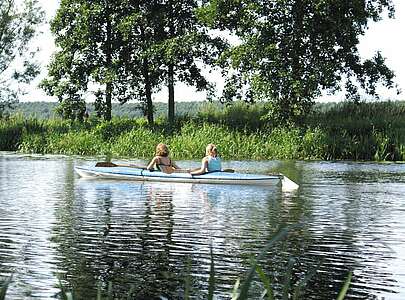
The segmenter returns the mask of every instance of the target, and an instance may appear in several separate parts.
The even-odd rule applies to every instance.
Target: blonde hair
[[[156,156],[160,156],[167,157],[169,154],[169,150],[166,144],[160,143],[156,146],[156,150],[155,152]]]
[[[213,153],[217,154],[217,148],[215,144],[208,144],[206,148],[206,154],[207,156],[212,154]]]

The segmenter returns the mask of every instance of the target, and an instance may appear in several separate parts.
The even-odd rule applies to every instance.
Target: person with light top
[[[203,174],[209,172],[220,171],[222,170],[221,161],[220,157],[218,156],[218,152],[217,148],[215,144],[208,144],[206,148],[206,156],[202,159],[202,163],[200,169],[195,170],[191,171],[190,172],[191,175],[198,175]]]

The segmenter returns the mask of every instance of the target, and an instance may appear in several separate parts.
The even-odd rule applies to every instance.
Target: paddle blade
[[[144,166],[140,166],[132,164],[117,164],[110,162],[97,162],[95,166],[96,167],[121,167],[136,168],[146,170],[146,167]],[[149,170],[152,171],[154,170]]]
[[[291,180],[286,176],[282,174],[281,173],[282,177],[281,181],[282,183],[282,190],[285,191],[293,191],[298,189],[299,187],[299,185],[295,183],[295,182]]]
[[[117,165],[111,162],[97,162],[95,166],[96,167],[116,167]]]

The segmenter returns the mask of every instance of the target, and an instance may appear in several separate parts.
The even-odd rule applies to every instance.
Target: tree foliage
[[[223,99],[244,98],[251,101],[262,100],[269,100],[270,116],[274,122],[298,122],[311,109],[314,100],[325,90],[332,94],[342,89],[343,80],[348,99],[360,100],[359,89],[363,89],[367,93],[377,97],[376,88],[379,83],[389,88],[394,87],[394,74],[386,65],[382,54],[378,52],[371,58],[362,61],[358,51],[359,37],[364,34],[370,21],[379,21],[386,10],[391,18],[394,13],[394,8],[391,0],[357,0],[351,1],[329,0],[211,0],[199,12],[199,16],[203,22],[213,28],[230,31],[239,38],[239,44],[235,45],[223,56],[221,62],[228,77]]]
[[[51,30],[55,37],[55,43],[58,48],[48,67],[48,78],[42,82],[42,86],[49,95],[57,96],[61,104],[60,111],[63,116],[69,118],[80,117],[85,108],[85,98],[89,92],[95,95],[99,114],[107,120],[111,120],[111,102],[114,94],[118,90],[116,84],[127,84],[116,80],[116,76],[120,63],[120,50],[122,46],[122,38],[120,33],[117,29],[119,5],[113,1],[94,1],[76,0],[68,1],[62,0],[56,15],[51,24]]]
[[[153,124],[153,112],[152,95],[166,85],[169,91],[168,108],[168,118],[172,121],[174,117],[174,84],[179,81],[195,86],[198,90],[211,89],[212,85],[201,70],[206,64],[219,66],[227,79],[222,100],[227,101],[237,98],[252,102],[263,100],[268,101],[269,119],[276,124],[293,122],[298,123],[311,109],[315,99],[324,91],[335,93],[343,88],[349,98],[359,102],[361,90],[376,97],[378,85],[394,88],[394,73],[386,66],[384,58],[379,51],[371,58],[362,60],[358,51],[359,37],[365,33],[369,22],[379,21],[386,11],[391,18],[394,13],[393,0],[359,0],[349,1],[327,0],[178,0],[119,0],[62,0],[52,26],[58,48],[49,66],[49,75],[42,85],[49,94],[58,96],[61,103],[60,111],[66,117],[72,118],[83,113],[85,105],[84,99],[90,91],[95,95],[97,113],[107,120],[111,119],[111,104],[113,100],[123,103],[137,99],[149,122]],[[208,28],[230,33],[239,39],[238,43],[230,47],[220,37],[214,37]]]
[[[153,48],[157,41],[161,40],[162,36],[162,23],[158,1],[141,1],[127,0],[122,2],[123,8],[122,7],[123,14],[119,25],[119,29],[123,35],[125,48],[122,54],[123,58],[119,75],[119,80],[129,79],[131,83],[130,89],[126,89],[126,97],[119,99],[122,104],[134,99],[140,101],[139,107],[147,117],[150,124],[154,122],[154,107],[152,101],[152,97],[153,93],[159,91],[161,87],[162,77],[162,71],[160,67],[160,61]]]
[[[175,82],[179,81],[195,87],[199,91],[207,90],[209,95],[213,92],[214,86],[203,74],[201,69],[207,65],[213,66],[221,53],[228,46],[221,37],[213,37],[202,23],[197,20],[196,11],[201,3],[200,1],[192,0],[182,0],[178,1],[170,0],[166,0],[161,2],[160,6],[162,19],[162,39],[156,43],[155,50],[162,61],[164,81],[168,88],[168,118],[171,123],[174,119],[175,104],[174,95],[174,86]]]
[[[21,7],[17,5],[14,0],[0,0],[0,96],[0,117],[5,108],[18,101],[18,96],[24,92],[21,86],[30,82],[39,72],[39,68],[34,59],[34,56],[37,50],[30,47],[30,42],[35,36],[38,25],[42,22],[44,15],[36,0],[25,0]]]
[[[61,103],[61,113],[67,117],[75,117],[70,111],[75,110],[81,112],[84,106],[84,98],[91,87],[98,87],[93,93],[96,99],[96,110],[107,120],[111,119],[111,104],[113,100],[123,103],[133,100],[141,101],[140,107],[148,118],[149,123],[153,123],[153,113],[152,94],[160,90],[163,84],[169,85],[169,117],[174,118],[174,81],[182,81],[195,86],[200,90],[211,87],[196,62],[212,63],[222,44],[219,38],[211,38],[195,18],[194,11],[197,6],[197,1],[186,0],[178,1],[165,0],[141,1],[130,0],[118,1],[106,0],[102,1],[84,0],[62,1],[56,16],[52,22],[52,31],[56,37],[55,41],[59,49],[49,66],[49,75],[42,85],[48,94],[56,95]]]
[[[124,78],[133,78],[131,88],[121,92],[130,95],[119,101],[123,103],[135,98],[141,101],[143,109],[150,122],[154,120],[151,117],[153,110],[151,101],[152,93],[159,91],[165,84],[168,88],[168,119],[172,122],[174,118],[175,105],[174,88],[175,82],[179,81],[195,87],[200,91],[205,90],[212,90],[213,86],[202,73],[201,68],[206,65],[213,65],[226,45],[221,38],[209,36],[206,28],[196,18],[195,11],[198,7],[200,1],[190,0],[183,0],[179,1],[167,0],[139,1],[127,0],[122,3],[122,21],[119,28],[124,37],[125,50],[123,53],[122,68],[118,74]]]

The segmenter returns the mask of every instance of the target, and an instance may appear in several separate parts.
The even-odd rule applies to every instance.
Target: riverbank
[[[101,122],[95,118],[91,118],[85,123],[65,121],[58,119],[41,120],[36,118],[25,118],[19,114],[0,121],[0,150],[28,153],[61,154],[94,155],[109,155],[113,157],[149,158],[153,156],[155,145],[160,142],[169,144],[172,157],[176,159],[195,159],[203,156],[206,144],[213,142],[219,145],[222,158],[235,160],[250,159],[256,160],[287,159],[316,159],[329,160],[342,159],[365,160],[405,160],[405,104],[401,102],[358,103],[343,103],[329,107],[326,105],[320,106],[297,127],[278,127],[271,123],[264,105],[248,106],[241,104],[222,110],[215,106],[205,106],[194,117],[182,116],[175,125],[170,127],[163,119],[157,121],[155,126],[149,127],[143,118],[115,118],[110,122]]]

